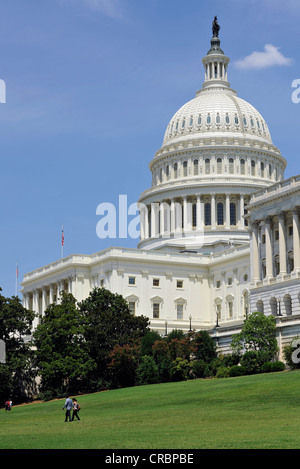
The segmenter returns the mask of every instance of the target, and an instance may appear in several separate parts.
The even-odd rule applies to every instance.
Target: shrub
[[[235,365],[231,367],[230,367],[229,371],[229,375],[230,377],[234,377],[241,376],[246,374],[246,371],[244,367],[242,366]]]
[[[137,370],[137,380],[138,384],[152,384],[157,383],[159,379],[158,368],[152,356],[143,356],[141,360],[141,362]]]
[[[229,367],[221,366],[217,369],[216,376],[218,378],[224,378],[229,377],[229,373],[230,369]]]
[[[272,362],[267,362],[263,364],[261,368],[261,372],[264,373],[268,373],[272,371],[273,371],[272,368]]]
[[[208,365],[202,360],[196,360],[192,362],[192,370],[196,378],[204,378],[209,376],[209,372]]]
[[[241,365],[245,368],[246,372],[246,374],[252,374],[259,373],[263,370],[262,369],[263,364],[269,361],[270,361],[269,353],[265,351],[249,351],[245,352],[240,361]]]
[[[284,371],[285,369],[285,364],[283,362],[279,361],[276,361],[272,363],[272,370],[273,372]]]
[[[185,359],[178,357],[172,362],[170,370],[171,380],[176,381],[186,380],[189,378],[192,366],[192,364]]]

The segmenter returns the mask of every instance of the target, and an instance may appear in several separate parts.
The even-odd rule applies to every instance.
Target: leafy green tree
[[[140,354],[140,346],[135,343],[127,344],[122,346],[116,345],[109,355],[111,360],[108,366],[111,378],[111,382],[114,387],[123,387],[134,386],[136,382],[136,378],[137,370],[139,364]]]
[[[272,359],[278,350],[278,347],[276,337],[276,320],[274,316],[266,316],[260,312],[254,312],[248,316],[247,320],[243,324],[241,332],[233,336],[231,345],[233,350],[239,353],[243,348],[249,351],[256,351],[265,352],[266,361],[268,359]]]
[[[83,387],[88,373],[94,368],[95,364],[88,354],[88,345],[83,337],[84,323],[81,313],[77,307],[75,298],[70,294],[63,293],[61,303],[49,305],[43,316],[40,317],[40,323],[37,327],[34,333],[34,341],[36,348],[36,363],[41,379],[41,392],[54,397],[60,397],[67,392],[74,393]]]
[[[142,385],[147,384],[153,384],[158,382],[159,381],[159,377],[158,366],[157,366],[153,357],[148,355],[143,355],[145,356],[142,356],[140,364],[137,370],[137,380],[138,384]]]
[[[202,360],[206,363],[209,363],[216,358],[217,358],[216,345],[214,341],[211,337],[206,330],[203,330],[198,332],[191,334],[192,342],[195,348],[194,355],[197,360]]]
[[[89,356],[96,365],[90,378],[94,382],[96,387],[99,380],[107,379],[108,375],[108,365],[111,361],[110,357],[110,353],[116,345],[123,346],[141,338],[149,331],[149,319],[143,316],[134,316],[130,313],[128,305],[126,301],[121,295],[115,294],[103,288],[95,288],[90,294],[88,298],[81,302],[80,306],[80,311],[84,321],[84,337],[89,347]]]
[[[30,335],[35,314],[23,307],[21,300],[17,297],[7,298],[0,294],[0,338],[5,342],[6,350],[6,364],[0,364],[0,397],[1,401],[8,398],[8,394],[14,397],[14,401],[17,402],[25,398],[24,388],[30,388],[34,374],[32,367],[32,351],[29,342],[24,339]]]

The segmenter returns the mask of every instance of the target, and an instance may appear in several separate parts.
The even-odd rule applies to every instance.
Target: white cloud
[[[265,68],[273,66],[286,66],[291,64],[293,60],[291,58],[287,58],[281,53],[277,47],[271,44],[265,44],[263,52],[254,51],[253,53],[240,60],[235,62],[236,66],[241,69],[258,69]]]

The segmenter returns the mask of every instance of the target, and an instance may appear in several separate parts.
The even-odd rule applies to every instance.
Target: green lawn
[[[50,449],[78,448],[113,449],[211,449],[234,448],[267,449],[300,448],[300,371],[295,371],[221,379],[197,380],[137,387],[110,391],[82,396],[78,399],[82,408],[80,412],[81,421],[64,422],[63,400],[41,403],[36,403],[14,407],[10,413],[0,409],[0,448]]]

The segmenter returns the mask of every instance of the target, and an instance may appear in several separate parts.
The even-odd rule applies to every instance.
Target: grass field
[[[291,449],[300,449],[300,371],[295,371],[220,379],[197,380],[120,389],[82,396],[78,399],[81,405],[80,421],[64,422],[63,400],[16,406],[9,412],[0,409],[0,449],[63,449],[67,448],[102,449]]]

